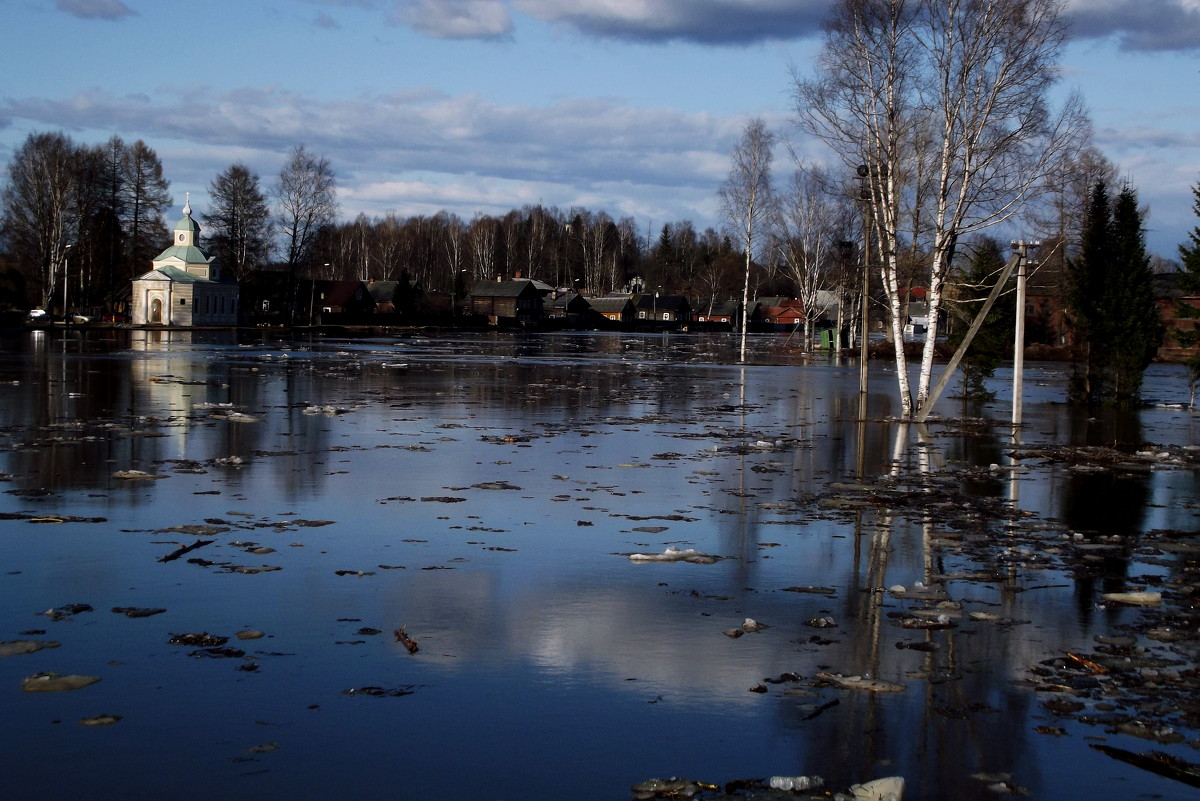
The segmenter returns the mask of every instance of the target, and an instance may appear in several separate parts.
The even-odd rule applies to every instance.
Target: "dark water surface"
[[[1052,715],[1028,683],[1030,667],[1137,620],[1138,610],[1098,607],[1099,596],[1148,574],[1172,575],[1174,565],[1113,561],[1098,576],[1011,553],[1006,581],[948,581],[947,591],[965,610],[957,628],[917,633],[895,624],[907,604],[883,590],[974,569],[969,555],[932,551],[940,516],[832,509],[814,502],[833,484],[908,470],[941,476],[971,497],[1009,499],[1052,540],[1077,532],[1195,531],[1200,488],[1194,471],[1090,472],[1044,462],[1013,472],[1004,373],[998,403],[977,410],[943,399],[940,416],[993,418],[996,425],[900,427],[889,365],[874,364],[867,422],[858,422],[858,365],[804,360],[780,338],[755,338],[750,365],[736,365],[733,337],[599,335],[500,335],[287,341],[220,333],[96,331],[69,334],[13,333],[0,341],[0,640],[57,640],[62,646],[0,659],[2,798],[627,799],[631,783],[672,774],[717,783],[754,776],[820,774],[832,789],[886,775],[904,775],[910,799],[995,798],[982,774],[1005,774],[1036,798],[1195,799],[1196,789],[1130,767],[1088,747],[1094,741],[1197,758],[1188,745],[1160,746]],[[1171,406],[1188,397],[1182,370],[1154,366],[1145,393],[1160,405],[1131,416],[1088,419],[1064,407],[1065,366],[1035,363],[1027,370],[1024,444],[1197,443],[1197,416]],[[99,676],[101,682],[69,693],[21,693],[22,678],[41,671]],[[905,687],[883,694],[811,685],[820,672],[873,676]],[[245,656],[220,658],[168,640],[200,631],[227,637]],[[712,564],[630,562],[628,553],[662,553],[669,545],[726,557]],[[166,608],[163,614],[131,619],[113,607]],[[94,608],[55,619],[42,613],[71,603]],[[420,643],[413,655],[391,633],[401,626]],[[160,559],[197,540],[214,541],[167,563]],[[770,627],[732,639],[747,616]],[[80,719],[120,714],[115,726],[82,726]],[[139,481],[114,477],[132,469],[166,477]],[[937,644],[931,653],[895,646],[922,639]],[[374,687],[411,693],[385,697],[350,691]],[[216,525],[202,536],[163,528]],[[1002,622],[968,620],[966,611],[985,611]],[[265,631],[263,640],[234,640],[245,629]],[[1037,733],[1039,725],[1065,728],[1063,737]],[[804,681],[763,684],[790,671]],[[832,595],[785,590],[829,586]],[[28,517],[87,519],[33,523]]]

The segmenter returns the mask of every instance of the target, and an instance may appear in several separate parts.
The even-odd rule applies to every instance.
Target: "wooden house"
[[[803,327],[804,321],[804,312],[803,305],[798,299],[783,297],[766,297],[755,299],[756,307],[752,313],[751,320],[759,324],[765,331],[792,331]]]
[[[611,323],[622,326],[632,325],[636,315],[634,306],[631,299],[628,295],[614,295],[610,296],[589,299],[589,303],[593,312],[598,314]]]
[[[722,301],[711,304],[711,306],[694,311],[692,317],[693,321],[703,327],[713,329],[731,329],[740,325],[740,301]]]
[[[471,292],[469,307],[471,314],[486,317],[490,325],[538,325],[544,318],[544,298],[546,291],[538,283],[528,279],[483,281]]]
[[[589,300],[573,290],[558,291],[554,289],[543,301],[543,308],[546,319],[555,321],[559,324],[571,327],[581,327],[587,325],[595,315]]]
[[[653,293],[638,295],[634,305],[636,312],[636,322],[640,325],[649,325],[655,327],[677,328],[687,325],[691,318],[690,304],[684,296]]]

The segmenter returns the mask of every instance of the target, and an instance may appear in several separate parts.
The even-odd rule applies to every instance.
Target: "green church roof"
[[[215,257],[209,255],[202,249],[194,245],[174,245],[169,247],[156,257],[153,261],[158,262],[173,258],[177,258],[188,264],[209,264]]]

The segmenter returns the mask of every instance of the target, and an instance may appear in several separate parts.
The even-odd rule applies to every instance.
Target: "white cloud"
[[[322,101],[273,86],[219,92],[204,87],[165,87],[160,96],[116,95],[93,88],[62,100],[22,99],[0,101],[0,117],[10,117],[34,129],[62,128],[86,145],[99,142],[115,131],[128,139],[141,138],[160,152],[169,171],[168,152],[182,171],[170,177],[176,190],[203,186],[235,160],[245,162],[269,184],[290,148],[299,143],[330,158],[338,177],[344,213],[378,215],[386,212],[432,214],[444,207],[467,218],[477,211],[498,215],[527,204],[580,205],[615,216],[651,217],[657,220],[693,219],[700,228],[710,224],[711,201],[728,168],[728,154],[745,121],[670,109],[639,109],[601,98],[570,100],[547,106],[505,105],[474,95],[450,96],[427,90]]]

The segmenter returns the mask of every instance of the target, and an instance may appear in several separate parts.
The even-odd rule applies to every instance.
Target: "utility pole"
[[[65,329],[70,323],[70,319],[67,308],[68,302],[69,270],[69,251],[73,244],[65,244],[63,252],[63,289],[62,293],[63,317],[63,324]]]
[[[860,403],[860,416],[865,416],[865,404],[868,382],[869,338],[869,270],[871,199],[872,195],[869,182],[870,168],[866,165],[859,165],[857,171],[860,181],[860,198],[863,202],[864,211],[863,222],[862,282],[860,317],[860,379],[859,383]]]
[[[1040,247],[1041,241],[1014,240],[1011,244],[1012,250],[1018,256],[1016,298],[1014,348],[1013,358],[1012,425],[1015,438],[1022,423],[1023,388],[1023,358],[1025,331],[1027,267],[1029,249]]]

